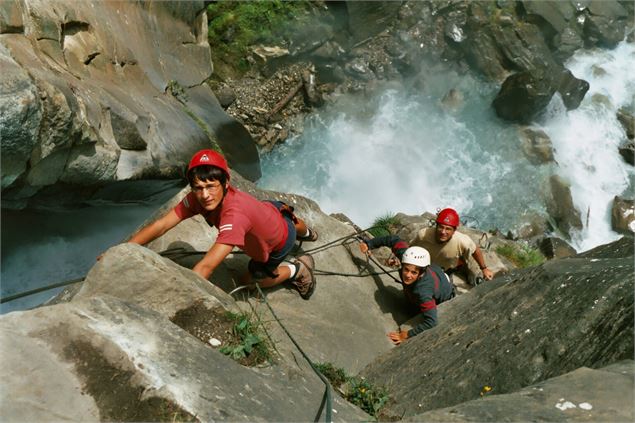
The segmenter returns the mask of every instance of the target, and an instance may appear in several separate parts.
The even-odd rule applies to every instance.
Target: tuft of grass
[[[546,259],[539,250],[525,245],[521,246],[511,245],[503,245],[496,248],[497,253],[507,258],[519,268],[523,268],[536,266],[544,262]]]
[[[239,313],[239,314],[228,312],[226,316],[235,321],[232,331],[234,337],[233,341],[219,349],[220,352],[238,361],[243,361],[247,358],[249,362],[259,364],[272,361],[272,354],[261,322],[255,319],[247,313]]]
[[[348,376],[342,368],[337,368],[331,363],[316,363],[315,366],[329,381],[335,388],[339,388],[346,384],[344,394],[346,400],[359,407],[367,413],[377,419],[382,409],[388,402],[390,398],[387,390],[381,387],[376,387],[371,384],[363,377],[352,376]]]
[[[367,232],[371,234],[374,237],[384,236],[392,234],[398,227],[402,225],[401,221],[396,217],[394,213],[389,212],[375,219],[372,224],[370,229]]]
[[[188,96],[184,89],[177,80],[169,80],[166,88],[166,92],[176,98],[180,102],[185,104],[188,100]]]
[[[343,369],[335,367],[332,363],[316,363],[315,366],[319,372],[323,374],[330,382],[334,387],[339,387],[347,381],[348,377]]]

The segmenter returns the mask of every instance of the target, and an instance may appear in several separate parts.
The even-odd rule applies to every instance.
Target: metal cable
[[[325,416],[325,421],[328,423],[332,423],[332,389],[328,380],[315,366],[312,361],[299,345],[287,329],[282,323],[267,300],[266,297],[258,284],[255,285],[260,295],[274,318],[297,349],[309,364],[312,369],[325,385],[325,392],[323,397],[323,401],[321,405],[326,405]]]

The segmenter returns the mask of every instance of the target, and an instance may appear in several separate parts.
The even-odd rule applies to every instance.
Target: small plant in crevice
[[[320,373],[325,376],[334,387],[338,388],[347,381],[348,377],[343,369],[335,367],[332,363],[316,363],[315,366]]]
[[[235,321],[232,330],[233,340],[218,350],[243,364],[251,363],[256,364],[261,364],[267,362],[271,362],[272,358],[271,350],[261,322],[252,318],[248,313],[234,313],[228,312],[226,316]]]
[[[546,259],[542,253],[538,249],[530,247],[526,245],[517,246],[515,245],[501,245],[495,249],[498,254],[507,258],[519,268],[524,268],[538,265],[543,263]]]
[[[373,222],[370,229],[367,232],[371,234],[373,237],[377,237],[389,235],[396,232],[397,228],[403,224],[393,213],[387,213],[376,218]]]
[[[346,400],[357,406],[367,413],[371,415],[376,419],[381,415],[383,407],[390,401],[389,394],[385,388],[374,386],[363,377],[353,376],[349,376],[343,369],[335,367],[332,363],[318,363],[314,366],[328,379],[332,386],[342,394]]]
[[[188,96],[184,89],[178,81],[174,80],[169,80],[166,87],[166,92],[176,98],[180,102],[185,104],[188,100]]]
[[[352,377],[348,379],[349,386],[346,392],[346,399],[350,402],[356,405],[369,414],[375,417],[377,417],[382,409],[389,399],[388,393],[384,388],[372,386],[369,382],[362,377]]]

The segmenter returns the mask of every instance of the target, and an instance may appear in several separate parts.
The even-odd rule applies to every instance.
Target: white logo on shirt
[[[226,225],[221,225],[219,228],[219,233],[224,231],[231,230],[232,230],[232,224],[224,224]]]

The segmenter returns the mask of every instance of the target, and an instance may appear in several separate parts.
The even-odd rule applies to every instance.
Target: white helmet
[[[430,265],[430,255],[428,251],[424,248],[416,246],[408,248],[404,253],[401,260],[402,264],[410,264],[424,268]]]

